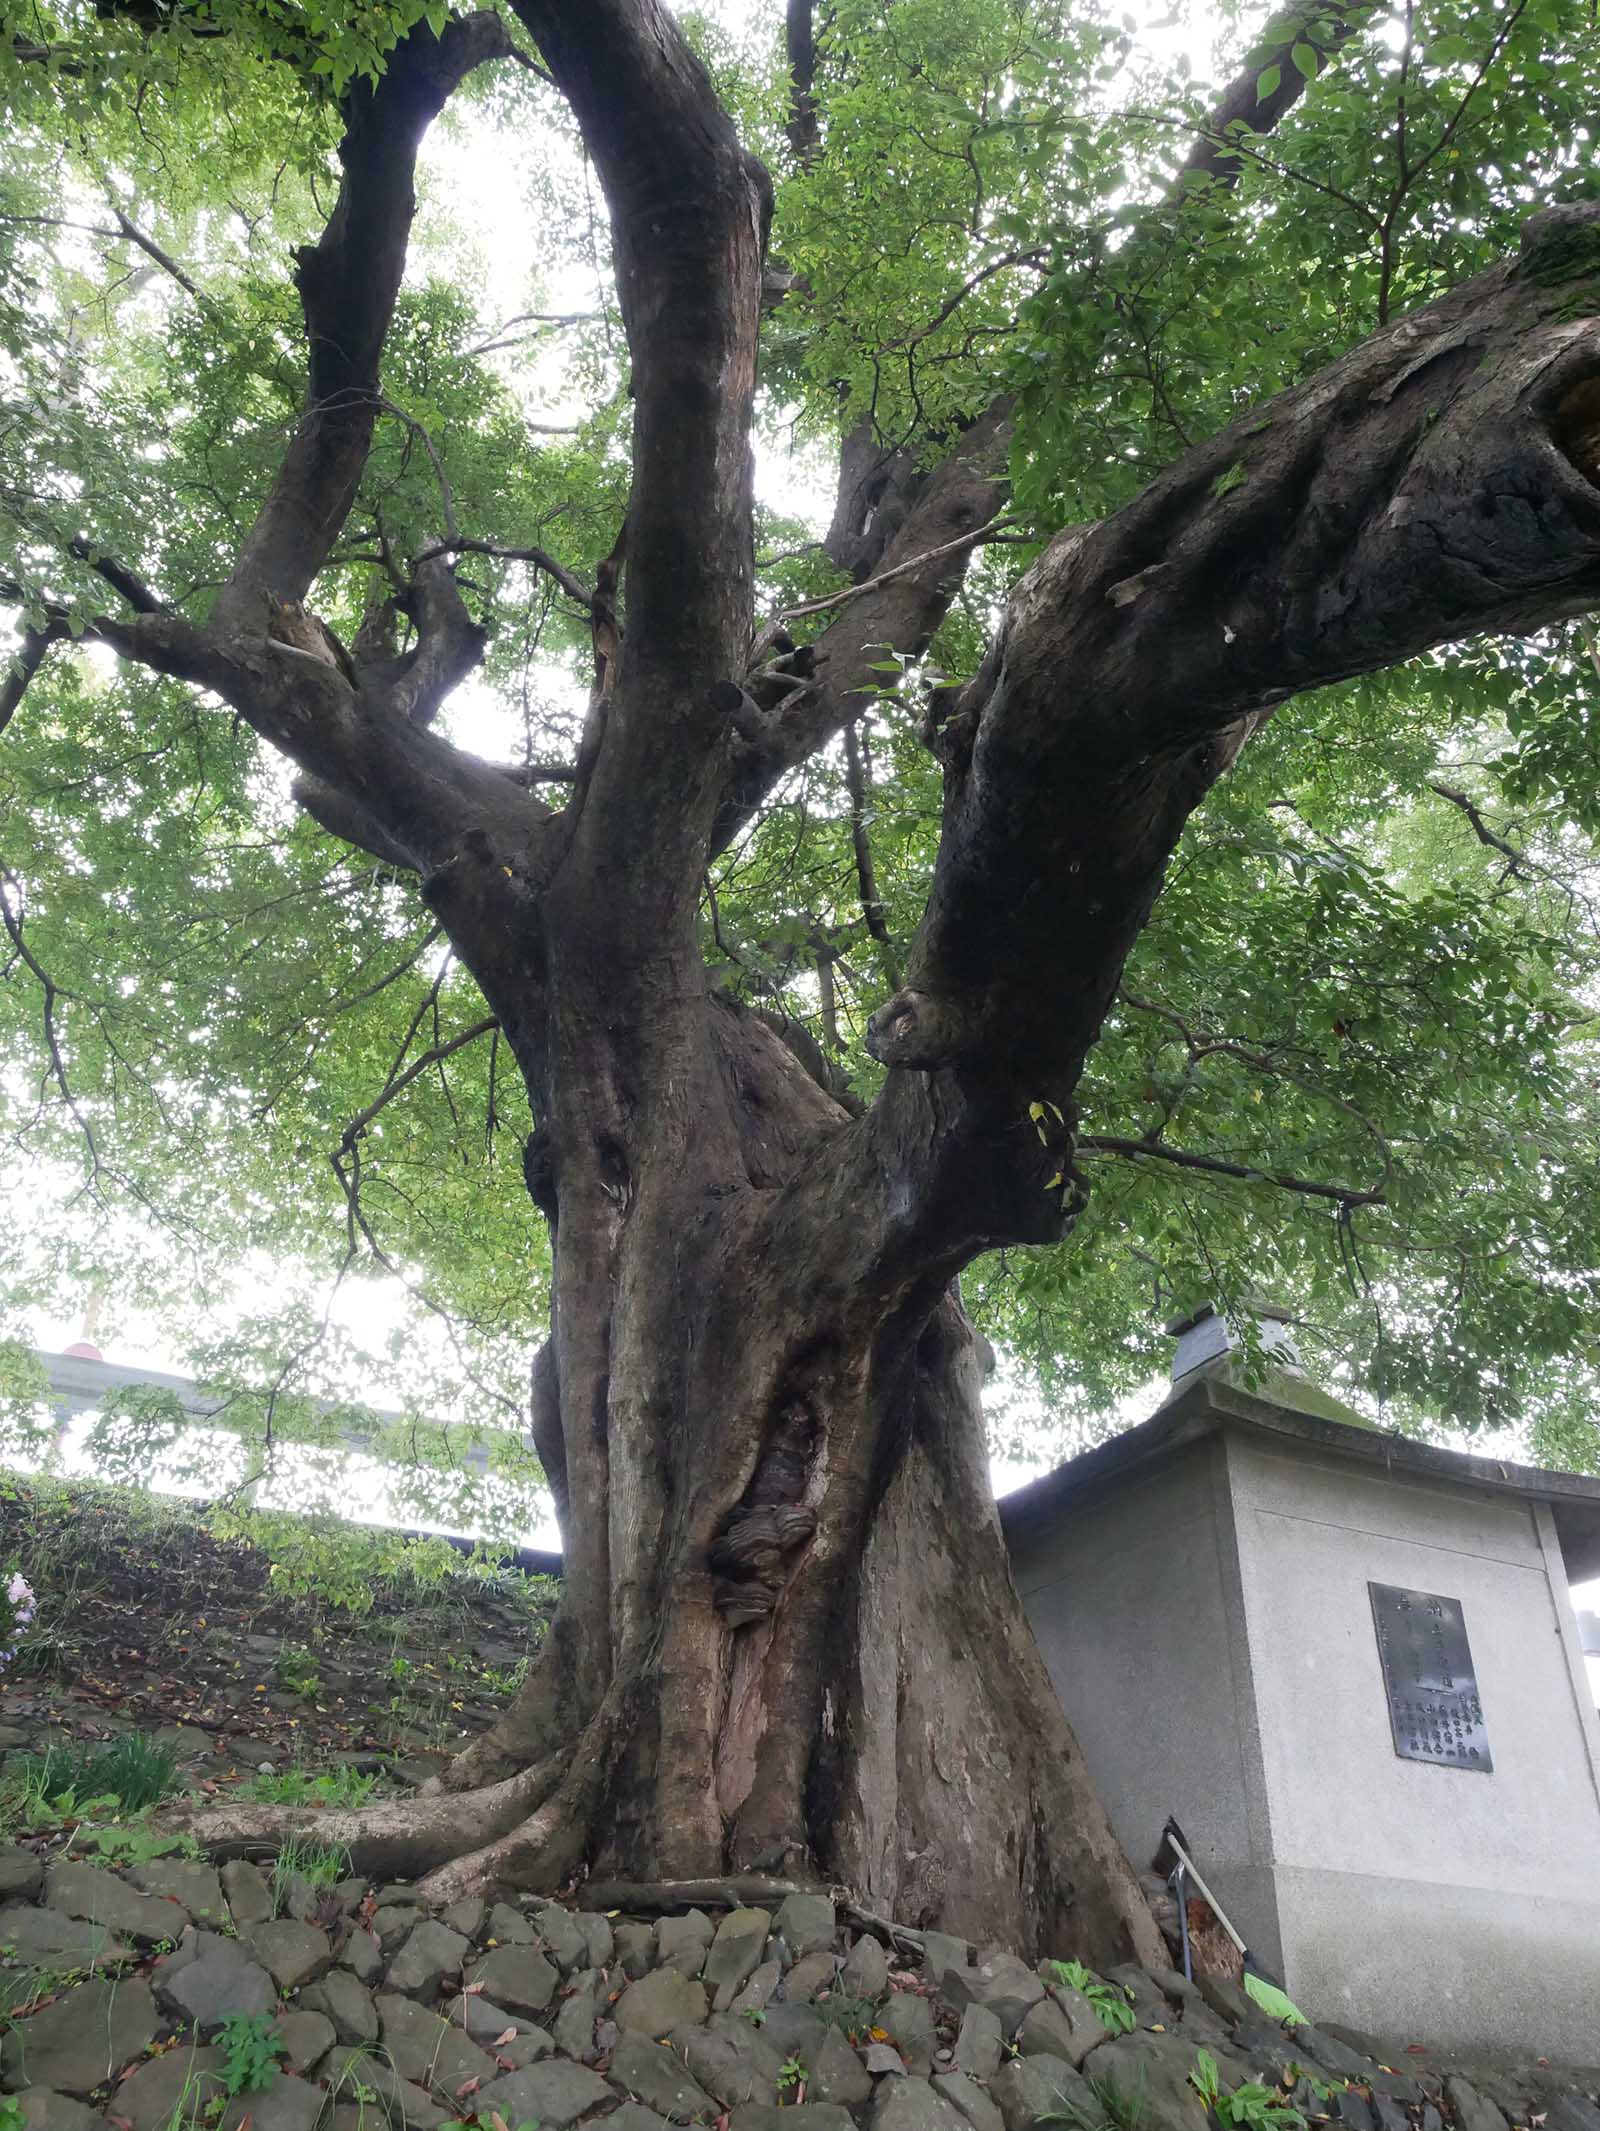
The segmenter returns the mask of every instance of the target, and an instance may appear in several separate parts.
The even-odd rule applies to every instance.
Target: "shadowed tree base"
[[[417,1798],[345,1813],[238,1806],[174,1817],[215,1856],[268,1854],[292,1831],[349,1847],[356,1870],[419,1876],[424,1894],[441,1902],[503,1886],[555,1893],[587,1859],[597,1881],[741,1880],[747,1893],[816,1883],[843,1888],[862,1909],[907,1925],[1109,1963],[1129,1957],[1160,1964],[1164,1948],[1100,1809],[1015,1595],[988,1481],[979,1407],[980,1346],[948,1299],[917,1345],[857,1568],[827,1589],[819,1661],[808,1677],[773,1661],[777,1619],[725,1629],[718,1772],[723,1794],[767,1771],[760,1818],[733,1816],[730,1841],[707,1850],[697,1826],[675,1825],[643,1739],[673,1695],[670,1678],[644,1670],[616,1681],[581,1731],[570,1722],[572,1620],[553,1629],[546,1658],[500,1723]],[[795,1789],[780,1798],[756,1746],[776,1702],[807,1703],[820,1713],[812,1731],[780,1742]],[[526,1766],[488,1783],[487,1774],[531,1753]]]

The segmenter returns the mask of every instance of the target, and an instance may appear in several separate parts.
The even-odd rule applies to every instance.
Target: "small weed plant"
[[[90,1969],[72,1966],[61,1967],[3,1966],[0,1970],[0,2028],[88,1978]],[[0,1954],[8,1963],[16,1958],[14,1949],[0,1946]]]
[[[876,2006],[873,2000],[830,1994],[814,2001],[813,2008],[827,2024],[840,2030],[852,2045],[859,2045],[872,2037]]]
[[[1125,1986],[1108,1983],[1077,1961],[1050,1960],[1044,1964],[1046,1979],[1059,1987],[1071,1988],[1088,2000],[1104,2028],[1114,2037],[1131,2032],[1138,2022]]]
[[[318,1772],[295,1768],[279,1772],[260,1772],[240,1788],[242,1796],[267,1803],[355,1808],[367,1803],[378,1786],[378,1777],[342,1766]]]
[[[475,2131],[482,2119],[465,2120],[454,2119],[441,2125],[438,2131]],[[540,2131],[539,2119],[521,2119],[515,2127],[507,2126],[507,2131]],[[506,2119],[497,2112],[490,2120],[491,2124],[506,2125]],[[0,2123],[0,2131],[4,2131],[4,2126]]]
[[[14,2097],[8,2096],[0,2100],[0,2131],[27,2131],[27,2121],[23,2113],[21,2103]]]
[[[273,1867],[272,1891],[275,1913],[283,1914],[291,1882],[298,1878],[314,1889],[331,1889],[351,1872],[349,1850],[307,1837],[292,1834],[284,1839]]]
[[[314,1698],[321,1690],[322,1684],[318,1661],[311,1651],[287,1649],[281,1652],[275,1661],[274,1672],[279,1685],[287,1692],[307,1698]]]
[[[286,2046],[266,2014],[229,2016],[222,2024],[217,2038],[224,2055],[220,2076],[229,2098],[261,2093],[272,2087],[279,2075]]]
[[[1208,2111],[1228,2131],[1306,2131],[1305,2118],[1274,2091],[1258,2081],[1245,2081],[1229,2093],[1222,2088],[1218,2064],[1208,2051],[1200,2049],[1189,2079]]]
[[[1092,2111],[1077,2102],[1066,2101],[1061,2109],[1049,2112],[1037,2119],[1038,2123],[1067,2125],[1074,2131],[1142,2131],[1148,2102],[1144,2073],[1141,2068],[1131,2091],[1120,2086],[1110,2075],[1087,2076],[1096,2106]]]
[[[34,1590],[14,1566],[0,1594],[0,1670],[7,1666],[16,1655],[37,1608]]]
[[[797,2056],[791,2056],[780,2065],[775,2080],[780,2102],[785,2099],[797,2103],[803,2099],[806,2074],[805,2066]]]
[[[199,1859],[205,1854],[198,1842],[191,1834],[158,1832],[149,1823],[147,1816],[141,1815],[126,1822],[78,1830],[73,1840],[75,1845],[96,1854],[115,1866],[137,1866],[172,1857]]]
[[[1337,2093],[1345,2090],[1351,2085],[1347,2079],[1328,2080],[1316,2070],[1292,2060],[1284,2069],[1284,2085],[1291,2089],[1303,2082],[1319,2103],[1326,2103]]]
[[[1305,2016],[1283,1990],[1253,1971],[1247,1969],[1243,1977],[1243,1990],[1273,2020],[1290,2027],[1307,2024]]]
[[[42,1755],[23,1755],[10,1760],[0,1778],[0,1830],[9,1831],[52,1825],[63,1820],[137,1813],[161,1802],[178,1787],[177,1760],[171,1749],[157,1746],[141,1735],[131,1734],[109,1746],[92,1749],[51,1748]]]

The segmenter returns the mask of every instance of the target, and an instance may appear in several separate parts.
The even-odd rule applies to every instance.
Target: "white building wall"
[[[1574,1618],[1547,1511],[1494,1491],[1371,1470],[1337,1457],[1230,1429],[1224,1449],[1237,1538],[1243,1621],[1269,1812],[1255,1822],[1252,1847],[1271,1862],[1286,1985],[1309,2012],[1397,2038],[1520,2048],[1587,2063],[1600,2061],[1600,1738],[1585,1687]],[[1494,1765],[1490,1774],[1405,1760],[1394,1753],[1367,1585],[1369,1580],[1445,1594],[1461,1601]]]
[[[1138,1472],[1074,1496],[1069,1508],[1010,1538],[1013,1573],[1049,1671],[1120,1840],[1138,1870],[1150,1865],[1169,1814],[1181,1823],[1217,1896],[1260,1957],[1276,1969],[1280,1953],[1250,1681],[1240,1661],[1245,1652],[1226,1465],[1221,1439],[1212,1436]]]

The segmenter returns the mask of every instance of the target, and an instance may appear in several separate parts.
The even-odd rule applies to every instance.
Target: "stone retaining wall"
[[[349,1880],[325,1889],[250,1865],[163,1861],[118,1872],[21,1847],[0,1852],[0,1939],[14,2011],[0,2046],[0,2079],[28,2126],[48,2131],[436,2131],[454,2125],[658,2131],[689,2123],[736,2131],[1022,2131],[1046,2122],[1080,2131],[1217,2131],[1190,2076],[1208,2051],[1226,2092],[1259,2079],[1309,2121],[1355,2131],[1600,2131],[1599,2073],[1456,2065],[1342,2031],[1276,2027],[1233,1985],[1126,1967],[1105,1979],[1127,2009],[1111,2033],[1090,1998],[999,1948],[976,1949],[937,1934],[851,1932],[824,1894],[790,1894],[775,1905],[641,1917],[528,1901],[463,1901],[434,1913],[408,1887]],[[220,2034],[238,2014],[269,2021],[282,2044],[282,2066],[263,2091],[229,2094]]]

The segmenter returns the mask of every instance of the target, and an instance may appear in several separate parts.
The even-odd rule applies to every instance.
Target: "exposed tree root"
[[[791,1894],[832,1892],[825,1882],[776,1878],[759,1874],[736,1874],[722,1877],[704,1877],[645,1882],[613,1879],[588,1881],[583,1888],[584,1906],[596,1910],[624,1909],[631,1914],[669,1913],[678,1909],[697,1906],[730,1908],[781,1901]]]
[[[478,1853],[524,1821],[552,1791],[563,1773],[560,1758],[552,1756],[502,1781],[473,1792],[415,1797],[349,1810],[265,1805],[224,1805],[162,1815],[162,1831],[189,1834],[212,1859],[274,1857],[290,1837],[308,1838],[349,1852],[353,1871],[376,1876],[407,1876],[433,1871],[466,1852]]]
[[[576,1744],[579,1728],[573,1714],[578,1705],[567,1635],[559,1615],[518,1691],[490,1728],[464,1748],[434,1777],[422,1786],[423,1795],[472,1791],[497,1782],[525,1766],[547,1759],[567,1744]]]
[[[420,1881],[418,1891],[428,1900],[441,1905],[502,1886],[553,1893],[580,1863],[604,1780],[629,1681],[617,1679],[586,1730],[559,1785],[545,1803],[506,1832],[472,1849],[458,1843],[447,1858]],[[449,1798],[451,1808],[461,1803],[459,1795]],[[432,1802],[445,1806],[443,1797]]]

